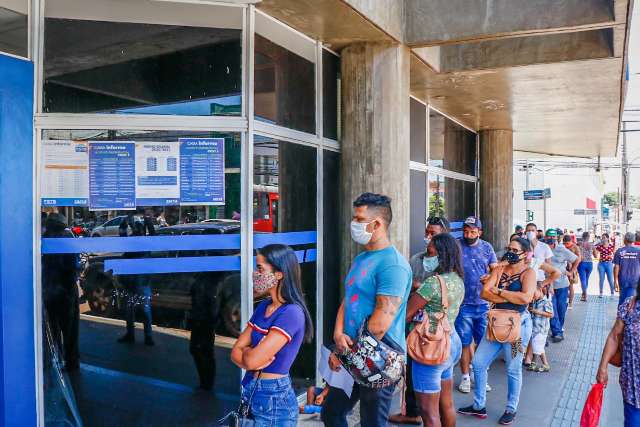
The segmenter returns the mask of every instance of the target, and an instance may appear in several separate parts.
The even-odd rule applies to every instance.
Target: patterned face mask
[[[278,284],[278,280],[273,272],[262,272],[254,271],[253,276],[253,288],[256,293],[261,294],[266,292]]]

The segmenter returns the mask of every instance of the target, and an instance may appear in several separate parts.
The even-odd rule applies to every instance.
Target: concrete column
[[[384,194],[392,198],[393,219],[390,234],[392,242],[405,256],[409,256],[409,204],[409,76],[410,54],[406,46],[382,43],[358,43],[344,48],[341,53],[343,124],[341,175],[341,237],[343,241],[341,259],[343,277],[352,260],[358,252],[358,248],[350,239],[348,224],[352,211],[352,202],[360,194],[367,191]]]
[[[513,176],[513,132],[509,130],[486,130],[480,132],[480,217],[484,227],[484,233],[483,238],[488,241],[498,250],[506,245],[512,230]]]

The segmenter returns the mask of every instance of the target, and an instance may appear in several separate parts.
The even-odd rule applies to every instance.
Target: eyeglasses
[[[434,217],[429,217],[427,220],[428,225],[438,225],[445,229],[447,228],[442,218],[437,216],[432,216]]]

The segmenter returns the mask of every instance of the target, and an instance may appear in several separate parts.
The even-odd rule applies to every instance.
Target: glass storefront
[[[473,176],[477,176],[476,160],[477,158],[477,139],[475,133],[463,127],[452,120],[430,109],[429,116],[429,165],[464,174]]]
[[[0,0],[0,52],[2,52],[24,57],[28,57],[28,10],[29,4],[27,0]]]

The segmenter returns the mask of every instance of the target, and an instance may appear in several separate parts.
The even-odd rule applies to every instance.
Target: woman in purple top
[[[253,276],[254,296],[268,293],[269,297],[258,305],[247,326],[236,342],[231,353],[232,362],[248,372],[242,382],[242,398],[248,401],[253,394],[250,411],[257,427],[270,426],[296,426],[298,414],[298,405],[289,375],[289,370],[295,359],[303,340],[310,341],[313,336],[313,324],[302,293],[300,268],[294,251],[288,246],[276,244],[263,247],[257,255],[256,268]]]
[[[596,378],[596,382],[607,385],[608,379],[608,364],[617,351],[620,339],[623,339],[622,352],[622,365],[619,378],[624,404],[624,427],[640,426],[640,375],[637,375],[640,371],[640,305],[637,301],[640,296],[640,280],[636,288],[636,296],[627,298],[618,308],[617,318],[605,344]]]

